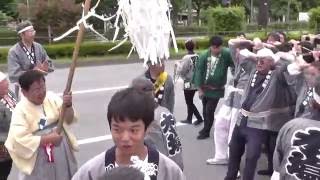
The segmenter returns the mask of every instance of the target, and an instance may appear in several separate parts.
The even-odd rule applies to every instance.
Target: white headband
[[[320,104],[320,96],[315,92],[315,88],[313,88],[313,99],[317,102],[315,103]]]
[[[18,32],[19,35],[21,33],[27,31],[34,28],[33,27],[32,25],[30,26],[28,26],[19,31]]]

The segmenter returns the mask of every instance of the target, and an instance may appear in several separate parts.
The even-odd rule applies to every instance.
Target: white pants
[[[232,133],[236,123],[239,110],[240,109],[229,107],[231,106],[222,105],[217,114],[215,117],[214,132],[214,140],[215,154],[214,158],[217,159],[228,159],[228,145],[231,139]]]

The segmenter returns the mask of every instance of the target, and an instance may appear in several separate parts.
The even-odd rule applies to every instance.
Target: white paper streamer
[[[117,39],[119,28],[120,30],[119,23],[121,17],[122,23],[125,29],[126,35],[124,39],[129,38],[134,48],[137,52],[139,56],[139,58],[144,59],[144,65],[150,60],[152,64],[156,64],[160,62],[159,60],[164,59],[168,59],[170,55],[169,47],[170,43],[170,37],[172,38],[173,44],[177,53],[178,50],[175,37],[171,23],[170,14],[171,3],[167,0],[119,0],[118,3],[119,7],[115,23],[116,31],[113,40]]]
[[[98,0],[95,6],[91,8],[87,15],[84,15],[84,9],[82,13],[82,17],[81,19],[77,21],[76,26],[75,26],[67,31],[67,32],[58,37],[53,39],[53,41],[59,41],[66,37],[75,31],[78,31],[80,28],[81,23],[83,23],[85,28],[88,29],[89,29],[100,37],[104,40],[108,40],[107,38],[95,30],[92,24],[88,24],[87,21],[89,18],[94,17],[95,17],[105,22],[109,21],[115,17],[115,15],[111,16],[112,17],[107,17],[104,15],[100,15],[96,14],[95,10],[98,6],[100,2],[100,0]],[[83,9],[84,8],[84,4],[82,4]]]
[[[110,51],[119,47],[128,40],[133,44],[128,56],[128,58],[134,49],[138,54],[139,58],[144,59],[144,65],[149,61],[153,64],[159,63],[163,59],[168,59],[170,55],[170,37],[172,41],[175,51],[178,52],[176,40],[171,23],[170,14],[170,9],[171,7],[170,0],[118,0],[118,9],[115,15],[108,18],[104,16],[97,15],[95,11],[101,1],[99,0],[98,1],[95,6],[91,8],[87,15],[82,14],[82,18],[78,21],[76,26],[75,26],[59,37],[55,38],[54,41],[58,41],[64,38],[73,32],[79,30],[80,24],[83,23],[86,29],[89,29],[103,39],[107,40],[106,38],[95,30],[92,24],[87,24],[87,19],[91,17],[95,17],[103,21],[109,21],[113,18],[115,18],[115,33],[113,38],[113,42],[117,40],[120,28],[120,21],[126,32],[119,44],[109,50]]]
[[[131,159],[130,159],[133,164],[129,166],[135,168],[141,171],[144,175],[144,180],[149,180],[151,179],[150,176],[155,176],[158,170],[158,166],[156,164],[150,163],[140,160],[138,156],[132,156]]]

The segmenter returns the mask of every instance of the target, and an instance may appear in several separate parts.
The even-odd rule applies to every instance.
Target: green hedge
[[[268,23],[267,29],[270,30],[274,30],[272,31],[279,30],[297,30],[308,29],[308,22],[298,22],[295,21],[287,23],[280,22],[276,22]],[[245,27],[245,31],[249,32],[253,32],[258,31],[262,28],[258,25],[256,24],[247,24]]]
[[[17,34],[16,32],[12,30],[5,27],[0,27],[0,46],[3,45],[12,45],[16,43],[18,39]]]
[[[208,20],[209,32],[215,33],[216,32],[220,32],[231,31],[238,32],[243,30],[243,27],[245,23],[245,11],[243,7],[230,7],[226,8],[220,7],[217,7],[213,8],[209,8],[207,11]]]
[[[93,56],[117,55],[122,55],[126,56],[131,49],[131,45],[128,41],[118,48],[112,51],[107,51],[116,45],[116,43],[110,43],[90,42],[86,42],[81,45],[79,55],[80,57]],[[72,57],[73,50],[74,46],[74,43],[68,43],[64,44],[58,44],[48,45],[44,46],[50,58],[55,59],[63,58],[68,57]],[[195,39],[196,45],[196,50],[201,50],[209,48],[209,37],[204,39]],[[6,63],[7,57],[8,52],[9,48],[0,48],[0,63]],[[266,35],[263,31],[259,33],[252,33],[247,35],[249,39],[253,39],[254,37],[258,37],[262,39],[266,39]],[[298,31],[294,33],[289,33],[288,36],[289,39],[300,39],[301,33],[300,35]],[[183,40],[178,40],[177,43],[179,50],[185,50],[184,43],[186,42]],[[224,45],[226,46],[229,39],[234,38],[234,36],[230,37],[228,36],[223,37],[224,41]]]
[[[8,48],[0,48],[0,63],[6,63],[7,59],[6,61],[8,53]]]

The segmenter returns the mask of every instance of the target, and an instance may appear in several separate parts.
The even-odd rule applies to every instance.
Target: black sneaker
[[[182,122],[180,123],[188,124],[192,124],[192,121],[190,120],[184,120],[179,122]]]
[[[198,135],[197,139],[199,140],[206,139],[210,137],[209,134],[205,133]]]
[[[274,171],[268,170],[259,170],[257,173],[257,174],[267,176],[272,176],[273,172]]]
[[[196,121],[192,124],[196,126],[197,126],[201,124],[203,121],[199,120]]]
[[[199,131],[198,134],[201,135],[199,134],[204,134],[205,130],[203,129]]]

